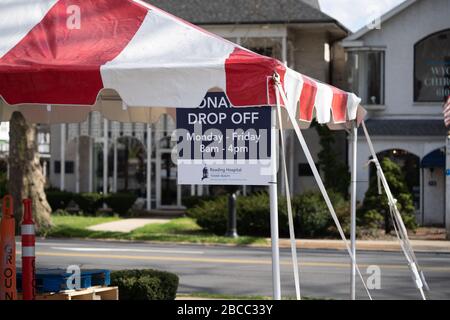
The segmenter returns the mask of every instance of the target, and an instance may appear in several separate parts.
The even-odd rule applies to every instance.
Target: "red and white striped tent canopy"
[[[290,104],[286,106],[300,122],[310,123],[315,116],[319,123],[340,124],[356,118],[360,99],[354,95],[312,79],[288,68],[275,59],[259,55],[212,34],[142,1],[128,0],[0,0],[0,97],[0,120],[8,121],[13,111],[20,110],[30,122],[53,123],[84,121],[90,111],[100,111],[107,119],[126,122],[152,122],[169,108],[197,107],[208,91],[224,91],[234,107],[276,105],[272,77],[276,71],[279,75]]]

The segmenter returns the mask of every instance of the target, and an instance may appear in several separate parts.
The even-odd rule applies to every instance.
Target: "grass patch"
[[[72,215],[64,215],[54,214],[52,217],[53,226],[43,234],[39,235],[48,237],[71,238],[105,238],[119,236],[119,233],[107,232],[101,232],[88,230],[87,227],[103,223],[111,222],[121,220],[117,217],[92,217]]]
[[[53,215],[52,218],[54,226],[42,236],[60,238],[64,237],[71,238],[107,239],[128,240],[137,240],[146,241],[190,243],[207,244],[234,244],[238,245],[259,244],[265,244],[267,240],[263,238],[242,236],[236,239],[216,235],[208,233],[201,229],[193,219],[189,218],[182,218],[174,219],[167,223],[161,224],[151,224],[127,233],[91,231],[86,228],[97,224],[121,220],[117,217],[91,217],[67,215]]]

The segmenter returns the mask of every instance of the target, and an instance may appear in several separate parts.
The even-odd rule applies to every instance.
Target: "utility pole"
[[[447,239],[450,240],[450,96],[449,96],[446,103],[444,107],[444,117],[447,128],[449,128],[446,139],[446,194],[446,198],[445,205],[446,203],[445,212],[445,219]]]
[[[226,235],[227,237],[236,238],[238,237],[237,228],[237,198],[238,186],[227,186],[227,188],[226,188],[229,193],[228,200],[228,222]]]

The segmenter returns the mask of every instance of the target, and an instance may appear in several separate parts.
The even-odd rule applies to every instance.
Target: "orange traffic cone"
[[[23,300],[35,300],[36,294],[35,267],[35,227],[32,214],[32,200],[30,199],[23,200],[24,210],[23,219],[21,227],[22,249],[22,282]]]
[[[3,213],[0,225],[0,300],[17,300],[16,281],[16,259],[15,236],[15,221],[13,211],[13,199],[10,195],[3,197],[2,208]]]

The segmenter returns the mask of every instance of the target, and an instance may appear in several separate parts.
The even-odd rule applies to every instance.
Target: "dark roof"
[[[144,0],[147,2],[176,16],[195,24],[242,24],[271,23],[298,23],[327,22],[338,23],[334,19],[319,10],[300,0]]]
[[[366,125],[370,135],[373,136],[447,136],[447,130],[444,124],[444,120],[374,120],[366,120]],[[359,134],[363,134],[362,129]]]

